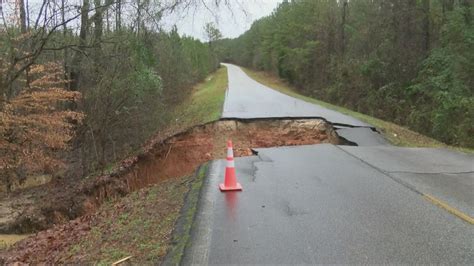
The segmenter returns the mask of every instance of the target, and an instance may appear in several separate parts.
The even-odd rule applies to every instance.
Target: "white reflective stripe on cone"
[[[227,151],[227,158],[233,158],[233,152],[232,148],[228,148]]]
[[[227,167],[230,168],[235,168],[235,165],[234,160],[227,160]]]

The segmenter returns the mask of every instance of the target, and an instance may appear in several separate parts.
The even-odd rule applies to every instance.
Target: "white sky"
[[[162,23],[164,23],[166,28],[176,25],[180,34],[183,34],[205,40],[204,32],[203,28],[206,23],[210,22],[214,22],[224,36],[222,37],[231,38],[237,37],[249,29],[252,23],[259,18],[270,15],[272,12],[282,0],[229,0],[230,6],[222,6],[217,7],[212,5],[213,0],[206,0],[212,3],[206,7],[202,5],[183,12],[181,16],[171,15],[163,18]]]
[[[270,15],[272,12],[282,0],[196,0],[197,5],[193,5],[187,9],[176,10],[171,14],[164,16],[159,23],[165,29],[170,29],[175,24],[178,28],[179,33],[206,41],[204,31],[204,25],[209,22],[214,22],[225,38],[232,38],[237,37],[249,29],[252,23],[259,18]],[[33,25],[37,14],[43,0],[27,0],[30,12],[30,24]],[[4,14],[7,20],[16,21],[13,17],[13,9],[15,5],[15,0],[1,0],[3,3],[3,8]],[[71,11],[68,11],[66,17],[71,17],[78,14],[78,9],[74,6],[79,6],[82,1],[78,0],[66,0],[67,6],[69,6]],[[78,30],[79,19],[68,23],[68,27],[76,27]],[[131,22],[124,15],[124,23]],[[157,0],[157,2],[167,3],[167,0]],[[129,0],[125,0],[125,2],[134,2]],[[216,2],[220,3],[216,7]],[[228,1],[228,4],[223,4]],[[175,0],[168,0],[173,2]],[[57,20],[59,21],[59,14]]]

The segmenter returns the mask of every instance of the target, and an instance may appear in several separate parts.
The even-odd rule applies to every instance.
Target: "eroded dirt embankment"
[[[7,199],[0,200],[0,206],[4,215],[0,222],[0,233],[28,233],[49,228],[54,224],[60,224],[80,216],[92,213],[106,199],[123,196],[130,192],[144,187],[163,179],[177,177],[191,174],[200,164],[213,159],[220,159],[225,157],[226,139],[232,139],[234,143],[234,152],[236,157],[252,155],[251,148],[299,145],[326,143],[341,144],[341,140],[337,135],[331,125],[320,119],[254,119],[250,120],[223,120],[197,126],[168,138],[161,140],[156,140],[141,154],[124,160],[112,173],[95,178],[90,178],[74,182],[64,180],[28,190],[18,192]]]

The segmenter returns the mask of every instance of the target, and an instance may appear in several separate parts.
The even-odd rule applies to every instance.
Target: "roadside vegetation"
[[[443,144],[381,119],[393,121],[453,145],[474,147],[474,109],[473,90],[474,35],[470,1],[399,1],[393,4],[382,1],[284,1],[271,16],[257,21],[247,33],[234,40],[219,40],[223,37],[211,22],[205,25],[206,42],[179,34],[177,28],[163,29],[161,20],[165,14],[205,3],[199,0],[155,1],[90,0],[29,2],[25,0],[0,1],[0,203],[4,216],[1,222],[2,233],[29,233],[45,229],[10,248],[0,238],[0,263],[88,263],[109,264],[124,257],[133,256],[133,263],[149,263],[162,260],[170,245],[172,231],[193,178],[182,173],[194,167],[181,160],[183,153],[194,157],[196,165],[217,155],[213,149],[225,150],[197,134],[190,140],[172,139],[178,142],[160,146],[163,136],[218,119],[221,113],[227,85],[227,70],[218,64],[221,59],[274,74],[245,70],[255,79],[290,95],[350,114],[382,129],[389,140],[396,144],[410,146],[443,146]],[[284,142],[278,135],[266,134],[260,139],[250,130],[243,137],[250,136],[269,147],[276,139],[280,144],[298,145],[290,134]],[[200,149],[189,154],[187,141],[210,148],[203,155]],[[319,132],[318,138],[305,140],[315,144],[328,139],[328,132]],[[250,154],[249,147],[236,147],[236,154]],[[168,170],[165,180],[156,175],[157,169]],[[318,98],[350,109],[330,105],[312,98]],[[32,179],[45,180],[26,188]],[[233,128],[224,123],[212,127]],[[214,0],[215,6],[228,0]]]
[[[299,94],[297,89],[287,82],[281,79],[277,76],[269,72],[257,71],[246,68],[242,68],[247,75],[259,82],[267,86],[293,97],[309,102],[349,115],[374,126],[383,134],[386,139],[390,141],[393,145],[409,147],[418,147],[449,148],[459,150],[465,152],[474,153],[473,149],[449,146],[441,142],[396,124],[389,122],[360,113],[316,99]]]
[[[101,207],[99,213],[107,212],[106,216],[99,214],[99,219],[88,234],[78,239],[59,259],[66,258],[65,262],[98,262],[106,265],[128,256],[134,256],[129,260],[134,263],[155,263],[163,260],[171,245],[173,231],[188,190],[199,183],[194,181],[195,175],[167,179],[151,187],[133,193],[121,199],[114,200]],[[178,132],[200,124],[218,120],[221,115],[228,82],[226,67],[220,67],[217,71],[207,77],[200,83],[193,87],[191,94],[179,104],[171,114],[170,120],[167,129],[173,132]],[[202,178],[203,173],[199,173],[198,178]],[[120,208],[116,206],[127,206]]]
[[[474,148],[474,27],[471,1],[433,0],[411,1],[374,1],[370,0],[352,1],[316,1],[283,1],[271,15],[255,22],[249,30],[238,38],[222,40],[219,47],[222,60],[255,69],[271,72],[295,87],[298,93],[400,125],[453,146]],[[415,134],[399,142],[408,144],[412,137],[423,143]]]
[[[88,232],[73,242],[68,243],[69,247],[59,253],[54,262],[92,263],[102,265],[109,265],[125,257],[132,256],[130,261],[134,263],[156,263],[164,257],[169,249],[173,230],[183,204],[184,198],[189,188],[190,177],[179,177],[160,182],[152,187],[133,192],[126,197],[103,204],[99,210]]]
[[[172,111],[190,95],[195,84],[199,83],[218,68],[219,64],[211,43],[221,36],[212,23],[202,30],[209,35],[208,43],[189,37],[179,35],[176,27],[166,30],[161,27],[162,16],[176,11],[185,1],[166,3],[162,1],[137,3],[119,1],[89,0],[55,3],[48,0],[33,3],[23,0],[0,3],[0,107],[0,193],[8,193],[37,176],[49,176],[48,180],[78,180],[85,177],[102,173],[114,163],[134,152],[148,139],[157,132],[167,128],[174,115]],[[186,1],[186,9],[199,5],[200,1]]]
[[[19,261],[31,263],[93,263],[108,265],[120,259],[131,256],[130,261],[134,263],[153,263],[162,260],[169,249],[172,233],[187,192],[194,183],[194,175],[185,175],[162,180],[146,188],[131,193],[123,197],[110,199],[91,215],[82,216],[68,223],[58,225],[49,230],[40,233],[8,249],[10,242],[0,246],[0,262],[10,262]],[[173,132],[181,131],[194,125],[208,122],[219,119],[222,110],[225,93],[227,86],[227,71],[225,67],[221,67],[218,71],[208,76],[205,80],[194,87],[190,95],[183,100],[170,114],[169,119],[174,121],[167,130]]]
[[[164,195],[153,203],[155,210],[162,213],[152,217],[146,212],[137,213],[118,210],[107,212],[99,205],[105,200],[118,205],[122,197],[135,189],[124,185],[119,177],[135,162],[147,143],[164,132],[185,128],[217,118],[222,107],[227,80],[225,68],[218,70],[219,64],[213,44],[222,35],[211,22],[203,29],[208,41],[180,35],[176,27],[163,28],[162,20],[165,15],[198,7],[202,2],[198,0],[184,1],[143,1],[133,2],[98,0],[28,2],[24,0],[0,2],[0,135],[0,203],[3,215],[0,224],[0,261],[12,257],[11,262],[22,261],[68,259],[56,252],[66,252],[69,244],[80,240],[94,228],[95,235],[103,227],[123,240],[118,241],[104,231],[103,249],[83,247],[84,252],[97,251],[97,261],[110,262],[121,254],[118,250],[134,242],[125,233],[143,234],[119,215],[128,215],[133,219],[142,216],[164,229],[152,227],[150,234],[163,230],[152,236],[144,234],[138,256],[162,256],[166,246],[155,246],[167,241],[167,234],[172,228],[186,190],[187,177],[176,176],[176,180],[147,189],[143,193]],[[124,204],[136,208],[150,207],[141,196],[137,197],[137,193],[122,199]],[[41,232],[22,241],[19,246],[9,247],[13,242],[37,231]],[[124,223],[104,227],[107,217]],[[99,214],[93,214],[100,208]]]
[[[192,91],[192,95],[179,104],[172,115],[174,126],[180,129],[184,129],[196,125],[202,124],[219,119],[222,113],[224,100],[228,82],[227,72],[227,68],[222,66],[214,73],[209,76],[202,82],[195,86]]]
[[[153,186],[133,192],[126,196],[106,202],[93,214],[81,217],[39,233],[16,244],[12,249],[0,252],[0,257],[2,264],[11,264],[18,262],[33,264],[84,264],[109,265],[118,260],[131,256],[130,262],[148,264],[160,261],[169,249],[173,229],[191,181],[190,177],[180,177],[161,181]]]

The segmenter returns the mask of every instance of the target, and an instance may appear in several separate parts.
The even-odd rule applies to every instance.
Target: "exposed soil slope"
[[[0,222],[0,233],[29,233],[49,228],[54,224],[60,224],[80,216],[93,213],[105,199],[120,197],[133,191],[167,178],[184,176],[191,173],[201,164],[212,159],[224,158],[226,139],[232,139],[235,143],[235,156],[246,156],[251,155],[251,148],[327,143],[339,144],[340,140],[331,126],[323,120],[317,119],[276,119],[271,120],[263,119],[254,119],[250,120],[225,120],[213,122],[194,127],[186,131],[164,139],[156,139],[150,142],[141,154],[128,158],[109,174],[95,178],[91,177],[80,181],[66,180],[57,180],[46,185],[16,192],[8,198],[4,198],[0,202],[1,212],[7,214]]]
[[[54,227],[18,243],[0,256],[6,262],[61,262],[84,261],[76,254],[65,255],[71,249],[71,244],[89,236],[92,228],[99,226],[104,219],[115,219],[121,212],[121,207],[109,205],[110,210],[102,208],[96,213],[103,201],[123,196],[131,192],[154,184],[158,186],[175,185],[177,180],[194,172],[198,166],[209,160],[225,158],[226,140],[231,138],[234,142],[234,152],[236,157],[252,155],[252,148],[330,143],[342,144],[331,125],[320,119],[252,119],[250,120],[222,120],[198,126],[165,139],[156,139],[150,142],[141,154],[124,160],[111,174],[83,180],[78,184],[64,183],[55,183],[28,191],[11,200],[16,209],[24,207],[9,224],[3,223],[3,230],[9,229],[15,232],[29,232]],[[180,205],[180,200],[171,199],[154,204],[159,208],[165,206]],[[26,198],[29,204],[22,207],[21,203]],[[172,217],[171,224],[175,222],[176,217]],[[161,257],[164,253],[160,251],[157,256]],[[100,228],[100,230],[111,230],[111,228]],[[163,239],[168,239],[168,235],[163,235]]]
[[[0,256],[1,264],[12,264],[16,262],[22,262],[32,264],[63,264],[67,263],[82,264],[110,264],[126,256],[133,255],[133,262],[140,262],[148,264],[159,261],[167,252],[171,234],[190,181],[188,177],[162,180],[153,186],[132,193],[126,197],[105,203],[94,214],[83,216],[69,222],[38,233],[33,237],[19,243],[12,249]]]

